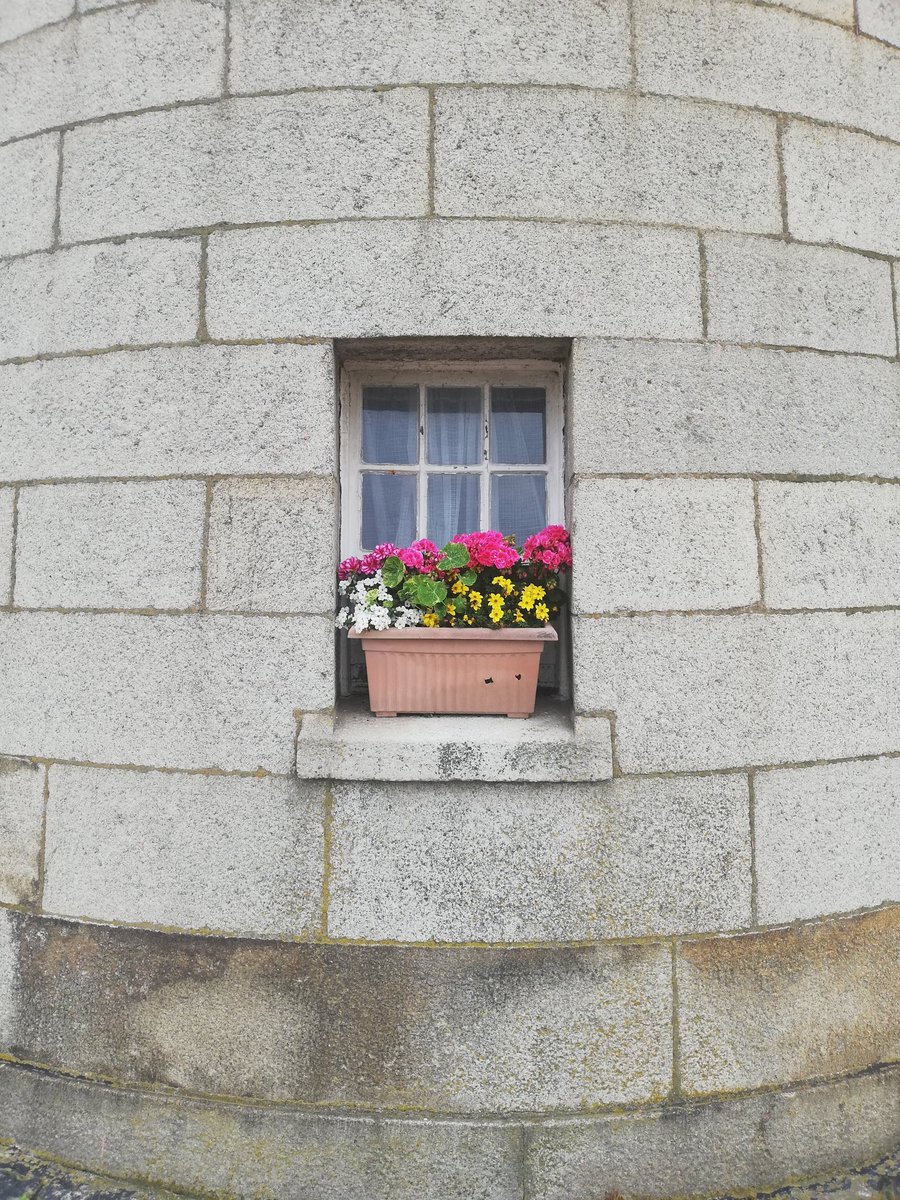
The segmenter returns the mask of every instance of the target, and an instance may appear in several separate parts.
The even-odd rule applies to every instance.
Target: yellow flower
[[[548,607],[542,603],[536,606],[535,613],[536,618],[540,621],[547,621],[549,614]]]
[[[432,612],[424,613],[422,620],[423,625],[427,627],[434,627],[438,625],[438,618],[436,614]]]
[[[483,598],[481,593],[473,589],[468,592],[468,599],[470,607],[476,611],[478,611],[481,607]]]
[[[452,586],[451,592],[456,595],[465,595],[469,590],[467,586],[460,580],[457,580]]]
[[[464,623],[468,625],[474,625],[474,618],[470,615],[466,614],[463,618]]]
[[[517,611],[515,619],[516,623],[524,623],[525,619],[521,611]]]
[[[523,589],[521,598],[519,602],[519,606],[529,612],[533,608],[536,602],[544,599],[545,595],[545,589],[537,585],[529,584]]]
[[[499,575],[492,578],[492,583],[502,589],[506,597],[508,597],[514,586],[511,580],[503,576]]]

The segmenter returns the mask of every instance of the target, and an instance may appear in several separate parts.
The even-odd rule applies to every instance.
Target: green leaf
[[[459,579],[465,586],[470,588],[474,586],[477,581],[478,576],[476,571],[473,568],[460,574]]]
[[[445,600],[448,593],[447,585],[442,582],[425,576],[411,577],[411,591],[417,606],[421,608],[431,608]]]
[[[405,574],[406,570],[405,566],[398,556],[392,555],[384,560],[381,568],[383,581],[386,587],[393,588],[399,585]]]
[[[450,542],[443,549],[443,557],[437,561],[437,569],[444,570],[459,569],[467,566],[469,562],[469,550],[461,543]]]

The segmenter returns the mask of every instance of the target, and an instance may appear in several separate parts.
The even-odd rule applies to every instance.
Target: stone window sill
[[[363,701],[343,701],[335,713],[307,713],[302,716],[298,737],[297,774],[305,778],[386,781],[433,781],[462,780],[517,782],[585,782],[612,778],[611,724],[605,716],[577,716],[561,701],[540,701],[533,717],[522,720],[489,716],[401,716],[394,718],[375,718]]]

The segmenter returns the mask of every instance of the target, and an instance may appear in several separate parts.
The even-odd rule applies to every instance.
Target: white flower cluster
[[[391,627],[402,628],[421,624],[422,612],[417,608],[403,605],[389,607],[393,601],[392,592],[384,585],[380,569],[371,576],[357,582],[351,591],[349,580],[341,581],[338,586],[342,602],[347,606],[341,608],[336,619],[337,628],[353,627],[359,633],[369,629],[384,630]]]

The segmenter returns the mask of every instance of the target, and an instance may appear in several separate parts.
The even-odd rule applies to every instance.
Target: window
[[[550,523],[563,523],[562,377],[558,363],[519,361],[474,364],[395,364],[355,362],[345,372],[342,414],[342,556],[364,552],[385,541],[402,546],[424,536],[442,546],[456,533],[492,528],[514,535],[518,543]]]

